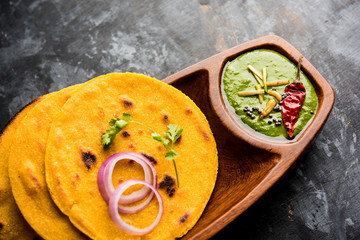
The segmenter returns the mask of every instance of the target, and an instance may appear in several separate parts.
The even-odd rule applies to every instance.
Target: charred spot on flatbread
[[[90,170],[92,166],[96,163],[96,156],[89,151],[85,152],[82,151],[81,153],[82,157],[82,161],[83,161],[87,169]]]
[[[120,102],[124,108],[129,110],[135,107],[135,101],[132,99],[127,96],[129,95],[121,95],[120,98]]]
[[[0,223],[0,232],[2,230],[4,225],[2,224],[4,223]]]
[[[132,107],[134,105],[132,101],[128,100],[123,100],[124,106],[127,107]]]
[[[166,114],[164,114],[163,117],[163,121],[166,123],[170,122],[169,121],[169,116]]]
[[[156,159],[152,156],[145,153],[142,153],[143,156],[150,160],[153,164],[157,164],[157,163]]]
[[[202,135],[205,140],[206,141],[210,141],[210,137],[208,133],[201,127],[203,126],[198,126],[198,128]]]
[[[174,188],[175,182],[174,178],[168,175],[165,175],[164,179],[159,183],[159,188],[161,189],[165,189],[169,197],[172,197],[174,195],[175,191],[175,186]]]
[[[125,108],[126,109],[130,109],[134,107],[134,102],[132,100],[128,99],[122,99],[122,103]]]
[[[189,215],[187,212],[186,214],[181,217],[179,221],[181,222],[179,223],[186,223],[184,222],[188,219]]]
[[[129,137],[130,135],[128,131],[122,131],[122,136],[125,137]]]

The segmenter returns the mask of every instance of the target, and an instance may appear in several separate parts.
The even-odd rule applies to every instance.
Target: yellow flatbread
[[[8,172],[8,161],[9,151],[12,144],[17,129],[22,120],[33,107],[48,96],[43,96],[38,98],[29,104],[20,111],[11,121],[6,127],[3,131],[0,136],[0,239],[34,239],[37,235],[33,230],[27,223],[21,214],[15,202],[15,200],[12,194],[10,182]]]
[[[65,102],[70,98],[73,91],[80,87],[76,85],[57,92],[49,94],[47,98],[30,110],[26,116],[19,125],[9,154],[9,176],[13,194],[17,204],[25,219],[39,235],[45,239],[85,239],[84,235],[72,225],[67,216],[63,215],[53,202],[47,188],[45,180],[45,154],[47,139],[53,118]]]
[[[215,184],[218,166],[216,144],[207,120],[195,104],[186,96],[178,90],[155,79],[141,75],[128,73],[122,74],[113,73],[99,77],[84,86],[66,102],[54,120],[49,135],[46,151],[46,181],[54,201],[62,212],[67,215],[75,226],[92,238],[99,239],[172,239],[182,236],[193,227],[201,215],[210,197]],[[179,155],[176,161],[179,177],[180,187],[170,186],[176,191],[171,194],[164,188],[158,188],[164,202],[164,214],[158,226],[149,234],[142,236],[133,236],[119,229],[110,218],[107,204],[100,195],[97,183],[97,173],[102,163],[111,155],[118,152],[131,151],[148,155],[156,160],[155,168],[157,172],[159,186],[167,176],[175,180],[175,175],[173,162],[165,159],[166,150],[160,143],[146,137],[151,134],[148,129],[136,124],[130,124],[120,133],[116,137],[110,148],[105,150],[101,144],[101,136],[109,127],[109,121],[113,118],[122,116],[125,112],[131,114],[134,121],[140,122],[150,127],[156,132],[161,134],[167,130],[167,125],[172,123],[184,129],[179,142],[174,145],[174,149]],[[122,215],[126,222],[141,228],[148,226],[154,221],[158,211],[158,202],[154,199],[145,209],[138,213]],[[130,179],[144,179],[141,168],[136,164],[131,162],[122,162],[116,166],[113,182],[117,183]]]

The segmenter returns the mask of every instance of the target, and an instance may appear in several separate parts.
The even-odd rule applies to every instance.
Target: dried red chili
[[[306,94],[306,90],[304,86],[300,80],[300,65],[302,56],[301,55],[298,64],[296,81],[290,84],[286,87],[284,92],[286,96],[282,101],[282,111],[283,123],[290,138],[293,137],[293,133],[295,128],[295,125],[299,117],[299,113],[302,107],[304,99]]]

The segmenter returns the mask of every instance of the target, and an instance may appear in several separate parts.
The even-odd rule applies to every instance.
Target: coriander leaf
[[[104,133],[101,138],[102,138],[102,146],[103,144],[106,149],[111,143],[111,137],[109,133]]]
[[[174,142],[175,143],[179,138],[181,135],[183,131],[183,129],[179,128],[181,129],[178,129],[175,135],[173,143]]]
[[[178,156],[177,152],[174,150],[172,149],[165,154],[165,158],[168,160],[172,160]]]
[[[172,160],[174,165],[175,172],[177,181],[177,185],[179,188],[179,179],[178,172],[176,166],[175,158],[178,157],[178,153],[173,149],[173,146],[176,141],[181,135],[183,131],[183,129],[179,128],[174,124],[170,124],[169,123],[167,132],[163,133],[165,137],[163,137],[159,134],[152,131],[152,132],[151,136],[146,137],[151,138],[159,142],[161,142],[167,151],[164,157],[168,160]],[[169,146],[170,140],[171,142],[171,146]]]
[[[162,142],[166,149],[167,147],[168,149],[169,140],[164,138],[163,137],[163,141]],[[166,146],[165,147],[165,145],[166,145]]]
[[[151,139],[152,138],[157,141],[161,142],[163,139],[160,134],[156,133],[152,133],[151,135]]]
[[[113,126],[115,127],[113,127],[105,132],[101,137],[102,139],[102,144],[106,150],[107,149],[108,149],[112,143],[116,135],[122,129],[118,129],[120,128]]]
[[[169,140],[165,138],[161,137],[161,135],[157,133],[156,134],[155,132],[150,135],[152,136],[148,136],[148,137],[153,139],[159,142],[161,142],[166,149],[167,150],[168,150],[168,146]]]
[[[128,121],[131,119],[131,115],[129,114],[123,114],[123,118],[125,119],[115,118],[110,120],[109,124],[111,127],[110,129],[106,130],[106,131],[101,137],[102,141],[101,142],[105,149],[108,149],[114,140],[116,136],[122,129],[128,125],[131,121]]]
[[[113,126],[114,125],[116,121],[120,120],[120,118],[113,118],[115,119],[111,119],[109,123],[110,126]]]
[[[120,131],[122,129],[130,123],[124,120],[120,119],[121,120],[117,120],[114,125],[115,126],[119,128],[120,128]]]
[[[131,122],[131,114],[127,113],[123,113],[123,118],[124,120],[129,122],[130,120]]]
[[[168,127],[168,131],[165,133],[166,137],[167,137],[173,142],[174,142],[174,138],[176,134],[177,128],[177,126],[173,124],[170,124],[166,127]]]
[[[168,131],[165,133],[163,134],[172,141],[172,146],[181,135],[183,131],[183,129],[179,128],[174,124],[170,124],[166,127],[168,127]]]

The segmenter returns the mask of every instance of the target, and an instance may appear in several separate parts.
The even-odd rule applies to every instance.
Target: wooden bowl
[[[283,55],[296,64],[301,54],[285,40],[277,36],[266,36],[249,41],[220,53],[184,69],[162,80],[174,86],[190,97],[200,108],[207,117],[216,140],[218,149],[219,165],[218,178],[213,193],[203,214],[194,228],[185,235],[182,239],[208,239],[223,228],[248,208],[276,183],[304,152],[323,126],[329,115],[333,106],[335,97],[334,92],[329,84],[306,58],[302,59],[302,70],[313,84],[318,97],[318,109],[311,123],[298,137],[291,141],[277,141],[266,138],[249,130],[241,123],[237,121],[231,111],[226,107],[221,90],[221,81],[223,69],[226,63],[246,52],[257,49],[268,49],[273,50]]]

